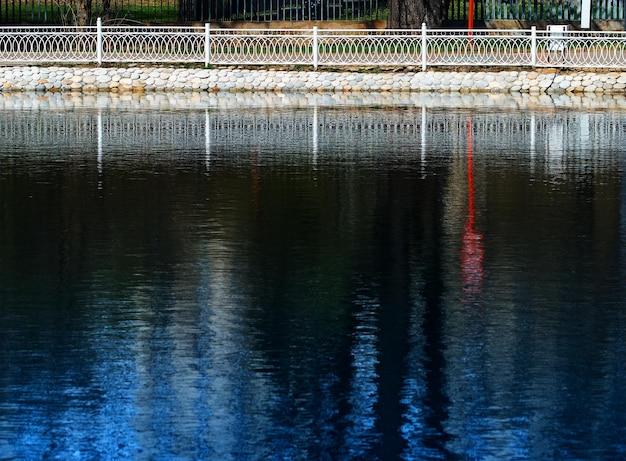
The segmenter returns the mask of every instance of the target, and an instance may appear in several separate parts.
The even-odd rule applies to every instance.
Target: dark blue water
[[[609,104],[590,110],[538,104],[509,110],[496,105],[369,104],[223,107],[214,101],[206,106],[159,109],[110,104],[28,109],[3,105],[0,119],[0,460],[78,459],[197,460],[612,460],[626,457],[626,185],[626,111]]]

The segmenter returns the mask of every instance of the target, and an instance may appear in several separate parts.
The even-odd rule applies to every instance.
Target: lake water
[[[626,458],[626,100],[618,98],[529,97],[422,95],[204,95],[137,96],[1,95],[0,110],[0,460],[431,460],[609,460]]]

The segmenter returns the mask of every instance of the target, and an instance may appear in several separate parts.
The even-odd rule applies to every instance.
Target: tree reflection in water
[[[105,105],[66,111],[7,109],[12,97],[1,99],[0,142],[0,306],[4,317],[0,330],[0,458],[185,459],[547,459],[618,459],[626,450],[624,362],[624,165],[625,113],[616,110],[568,111],[548,107],[519,110],[519,101],[501,100],[497,106],[512,104],[515,111],[493,111],[491,95],[465,103],[440,96],[390,95],[391,103],[372,108],[350,103],[352,96],[323,95],[292,110],[270,101],[260,107],[209,95],[210,102],[196,110],[188,100],[181,108],[157,111]]]

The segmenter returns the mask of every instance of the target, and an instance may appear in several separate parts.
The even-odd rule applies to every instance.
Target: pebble
[[[143,67],[123,68],[81,68],[8,66],[0,68],[0,92],[40,91],[125,92],[141,91],[152,92],[178,92],[182,91],[205,92],[281,92],[285,93],[354,92],[402,92],[525,93],[582,93],[597,92],[609,94],[626,94],[626,72],[609,71],[605,73],[561,70],[556,74],[552,71],[537,72],[533,71],[466,72],[448,71],[363,73],[350,71],[330,72],[317,70],[309,72],[282,70],[225,68],[215,69],[186,69]]]

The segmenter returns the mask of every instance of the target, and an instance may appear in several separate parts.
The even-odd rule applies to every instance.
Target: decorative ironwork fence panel
[[[205,58],[205,40],[203,28],[155,27],[104,27],[102,35],[102,47],[103,61],[108,62],[203,62]]]
[[[97,40],[96,27],[53,27],[39,28],[16,27],[12,28],[0,28],[0,62],[19,62],[26,63],[49,62],[76,63],[87,63],[94,62],[97,57]]]
[[[557,38],[546,32],[538,33],[537,46],[537,61],[539,65],[558,67],[619,67],[618,63],[626,63],[626,34],[622,32],[588,32],[568,31],[561,36]]]
[[[390,65],[421,65],[422,38],[420,30],[393,30],[371,31],[339,30],[320,30],[318,41],[319,64],[328,65],[378,65],[381,61]]]
[[[220,65],[225,64],[281,64],[292,65],[312,63],[313,49],[313,30],[283,30],[279,31],[265,30],[238,30],[212,29],[210,37],[209,59],[211,63]]]
[[[450,65],[461,66],[465,65],[496,66],[504,65],[523,66],[532,65],[531,35],[530,31],[517,31],[505,30],[481,31],[452,30],[448,31],[428,31],[428,62],[434,65]]]
[[[428,66],[508,66],[612,68],[626,69],[626,32],[587,32],[560,30],[557,34],[547,30],[429,30],[424,26],[421,30],[329,30],[307,29],[269,30],[211,29],[208,24],[204,27],[123,27],[103,26],[99,22],[97,27],[0,27],[0,64],[65,63],[199,63],[218,65],[309,65],[316,68],[320,65],[333,66],[415,66],[424,69]]]

